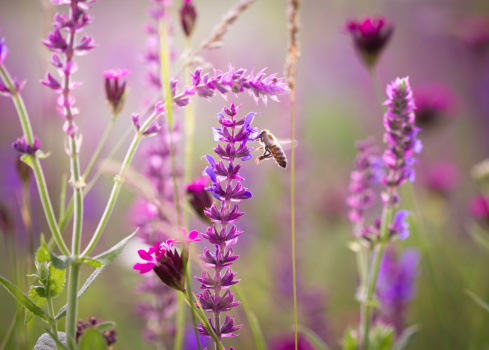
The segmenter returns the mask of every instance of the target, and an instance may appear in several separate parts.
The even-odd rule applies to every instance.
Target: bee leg
[[[264,148],[265,147],[261,146],[259,147],[254,151],[258,151]]]

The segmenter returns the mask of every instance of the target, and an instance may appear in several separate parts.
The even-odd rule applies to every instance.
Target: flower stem
[[[297,304],[297,294],[296,271],[296,255],[295,232],[295,150],[293,146],[291,149],[291,161],[290,159],[291,167],[291,241],[292,259],[293,281],[293,288],[294,310],[294,328],[295,350],[298,350],[298,330],[297,323],[298,325]],[[295,90],[291,89],[290,95],[291,105],[291,140],[295,139],[294,123],[295,111]]]
[[[44,212],[51,232],[58,247],[63,254],[69,255],[70,253],[62,237],[56,221],[52,204],[50,200],[46,183],[41,165],[38,159],[34,156],[28,156],[33,169],[35,178]],[[6,85],[12,93],[12,99],[16,108],[22,129],[28,143],[32,145],[34,141],[34,136],[27,111],[21,95],[16,90],[10,75],[4,66],[0,63],[0,76]]]
[[[78,300],[77,295],[80,276],[80,270],[81,264],[79,260],[75,260],[70,266],[68,281],[68,290],[67,294],[68,298],[67,306],[66,321],[66,330],[68,349],[76,349],[76,328],[77,314]]]

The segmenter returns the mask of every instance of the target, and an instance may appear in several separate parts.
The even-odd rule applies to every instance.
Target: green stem
[[[65,213],[66,193],[68,178],[66,173],[63,173],[61,180],[61,191],[60,196],[59,213],[59,217],[62,218],[64,217]],[[61,224],[60,226],[60,231],[63,232],[63,229],[61,229]]]
[[[53,300],[54,299],[50,298],[48,300],[48,310],[49,314],[53,320],[53,321],[51,324],[52,330],[54,335],[57,336],[58,334],[57,322],[55,319],[55,315]]]
[[[191,261],[190,256],[186,264],[186,282],[188,295],[193,295],[192,290],[190,274],[191,276]],[[193,326],[198,348],[198,350],[201,350],[201,347],[200,340],[197,328],[197,318],[195,314],[193,309],[191,309],[191,314],[192,322]],[[184,325],[184,318],[182,324],[178,323],[176,323],[180,326]],[[189,255],[190,255],[190,250],[191,248],[189,246]]]
[[[393,219],[394,207],[389,203],[393,194],[393,188],[388,188],[388,198],[383,208],[381,226],[379,235],[380,241],[375,248],[374,253],[373,251],[374,256],[370,270],[370,273],[367,284],[367,292],[365,301],[362,305],[362,314],[364,315],[363,334],[362,332],[363,340],[363,349],[367,350],[369,345],[369,331],[372,315],[372,311],[375,305],[374,300],[374,295],[382,258],[388,241],[389,229],[389,225]]]
[[[292,146],[291,153],[291,222],[291,239],[292,259],[293,281],[294,325],[295,350],[298,350],[298,332],[297,297],[296,269],[296,265],[295,222],[295,148]],[[295,114],[295,91],[293,88],[290,93],[291,105],[291,140],[295,140],[294,120]]]
[[[65,332],[66,332],[68,348],[71,349],[76,349],[76,326],[77,316],[78,300],[77,296],[78,288],[80,277],[80,270],[81,264],[79,260],[75,260],[70,266],[69,276],[68,281],[68,289],[67,294],[68,300],[67,304],[66,323]]]
[[[56,243],[60,250],[65,255],[69,255],[70,253],[62,237],[55,217],[53,207],[48,192],[41,165],[38,159],[34,156],[30,155],[29,157],[34,173],[41,201],[48,225]],[[34,143],[34,136],[26,108],[21,95],[16,90],[10,75],[4,66],[0,63],[0,76],[5,84],[12,93],[11,96],[18,114],[20,123],[27,142],[31,145]]]
[[[140,128],[139,132],[135,135],[121,166],[119,174],[114,178],[115,182],[113,187],[107,204],[101,219],[93,236],[89,244],[80,257],[86,257],[95,247],[98,241],[99,240],[111,214],[124,180],[124,176],[130,165],[143,136],[143,132],[155,121],[159,114],[155,111],[143,124]]]

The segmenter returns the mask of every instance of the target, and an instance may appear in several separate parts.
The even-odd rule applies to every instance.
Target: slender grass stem
[[[69,349],[76,349],[76,327],[78,304],[78,300],[77,296],[78,288],[80,277],[80,270],[81,264],[79,260],[75,260],[70,266],[68,278],[68,289],[67,293],[68,301],[67,303],[66,324],[65,330],[67,338],[67,344],[69,345]]]
[[[295,226],[295,150],[292,146],[291,153],[291,161],[290,159],[291,167],[291,241],[292,259],[293,281],[294,324],[294,328],[295,350],[298,350],[298,324],[297,301],[297,293],[296,270],[296,249]],[[294,120],[295,114],[295,90],[291,89],[290,95],[291,105],[291,140],[295,140],[295,124]]]

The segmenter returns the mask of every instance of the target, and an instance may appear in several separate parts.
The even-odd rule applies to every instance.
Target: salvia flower
[[[418,161],[414,158],[414,154],[420,152],[422,148],[421,140],[417,139],[417,135],[420,129],[415,126],[415,116],[414,111],[416,107],[414,101],[409,83],[409,77],[398,78],[387,86],[387,94],[389,98],[384,104],[388,106],[388,110],[384,115],[384,125],[386,129],[384,136],[384,141],[387,145],[382,157],[387,169],[387,174],[383,177],[382,181],[390,190],[390,195],[384,194],[383,199],[385,201],[397,202],[396,188],[408,180],[413,182],[415,178],[415,172],[412,166]]]
[[[349,189],[351,193],[346,202],[350,208],[348,215],[350,220],[354,226],[354,235],[358,237],[363,226],[365,210],[369,208],[374,203],[375,197],[373,186],[379,182],[382,175],[382,161],[379,155],[380,151],[374,144],[374,141],[371,137],[363,141],[357,142],[356,146],[358,150],[358,153],[354,163],[354,169],[351,174],[351,179]]]
[[[393,33],[394,27],[390,21],[383,17],[367,17],[361,20],[349,20],[347,23],[346,28],[352,37],[356,49],[361,55],[365,64],[369,67],[373,66],[376,62],[379,55],[382,51]]]
[[[404,319],[407,309],[407,304],[414,296],[416,291],[415,286],[415,281],[418,274],[419,254],[415,249],[407,249],[398,259],[394,247],[389,247],[386,252],[381,263],[378,280],[377,289],[377,294],[379,302],[380,316],[383,322],[394,326],[398,335],[402,332],[404,325]]]
[[[207,186],[209,181],[209,177],[199,177],[193,181],[193,182],[186,186],[186,190],[188,199],[190,204],[198,216],[202,219],[210,224],[210,219],[205,215],[204,210],[208,208],[212,205],[212,200],[209,192],[205,190]]]
[[[5,85],[1,82],[0,83],[0,95],[7,96],[5,97],[10,97],[15,94],[21,90],[22,90],[26,83],[26,80],[19,81],[17,77],[13,77],[13,86],[10,88]]]
[[[8,48],[6,44],[5,45],[6,39],[5,37],[0,37],[0,64],[3,64],[8,55]]]
[[[210,155],[205,156],[209,164],[203,174],[209,177],[212,184],[206,188],[221,204],[212,203],[204,212],[214,224],[209,227],[203,236],[216,248],[215,252],[211,252],[208,248],[204,248],[203,253],[200,257],[204,266],[210,268],[213,273],[205,270],[197,280],[203,283],[201,287],[204,291],[197,296],[204,310],[214,314],[214,319],[209,321],[219,340],[223,337],[235,336],[240,326],[234,325],[234,320],[228,314],[221,325],[220,314],[229,310],[239,304],[228,288],[238,282],[230,267],[238,257],[230,246],[235,244],[242,232],[238,231],[234,224],[244,213],[240,212],[237,204],[233,203],[249,198],[253,195],[240,183],[243,179],[239,174],[241,165],[237,164],[238,160],[245,161],[251,158],[250,152],[252,148],[248,148],[247,143],[256,139],[258,135],[258,129],[250,127],[256,113],[250,113],[240,119],[234,119],[239,109],[233,103],[230,108],[226,108],[216,116],[222,127],[213,129],[214,140],[223,143],[218,145],[213,151],[222,159],[217,161]],[[209,335],[207,330],[201,325],[198,330],[203,335]]]
[[[414,91],[414,97],[416,101],[416,125],[421,127],[424,129],[438,124],[447,118],[446,117],[454,108],[456,103],[457,97],[455,93],[447,86],[435,83],[429,83],[417,87]]]
[[[409,225],[406,221],[407,218],[410,214],[410,212],[406,210],[399,210],[394,217],[393,223],[391,224],[389,228],[390,233],[390,237],[396,236],[400,239],[403,240],[409,237]]]
[[[143,250],[139,250],[138,253],[141,258],[147,262],[145,263],[136,263],[133,268],[140,271],[141,274],[149,272],[153,270],[163,283],[172,288],[186,293],[185,286],[185,266],[187,259],[184,253],[180,255],[176,249],[174,249],[174,241],[170,239],[161,244],[158,242],[147,251]]]
[[[103,74],[105,78],[105,83],[106,97],[109,104],[112,110],[112,114],[119,114],[124,106],[125,94],[126,82],[120,80],[131,73],[131,70],[124,69],[106,70]]]
[[[184,0],[184,1],[180,10],[180,20],[182,27],[183,30],[186,36],[186,37],[190,37],[190,35],[191,35],[196,22],[197,14],[196,10],[192,2],[192,0]]]
[[[23,136],[17,139],[12,145],[12,147],[16,150],[21,153],[33,155],[40,149],[41,145],[40,140],[36,137],[34,138],[34,142],[31,146],[26,139],[24,134]]]

